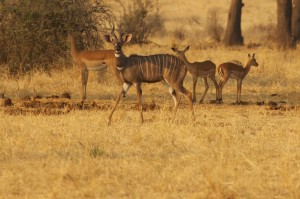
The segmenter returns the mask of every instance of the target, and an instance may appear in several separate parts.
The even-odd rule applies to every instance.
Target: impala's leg
[[[216,92],[216,99],[218,102],[219,96],[219,87],[214,74],[210,76],[210,77],[213,82],[215,86]]]
[[[125,83],[123,83],[123,86],[121,92],[118,94],[117,99],[113,108],[110,114],[109,113],[108,122],[108,126],[111,122],[111,119],[114,112],[120,100],[121,96],[125,96],[126,92],[128,91],[131,86],[131,84]]]
[[[194,102],[196,102],[196,88],[198,77],[197,76],[193,76],[193,80],[192,78],[193,83],[193,87],[192,100]]]
[[[205,77],[203,78],[205,86],[205,90],[201,99],[199,102],[200,103],[202,103],[204,99],[209,88],[207,80],[207,77]]]
[[[142,124],[144,120],[143,119],[142,101],[142,94],[141,83],[137,83],[136,85],[137,97],[137,102],[140,113],[141,122]]]
[[[238,80],[237,81],[237,99],[236,103],[238,104],[241,103],[241,94],[242,80],[240,79]]]
[[[222,101],[222,90],[227,81],[228,81],[229,77],[224,77],[220,80],[219,85],[219,99],[217,100]]]
[[[85,67],[84,70],[83,68],[81,72],[82,84],[82,102],[81,100],[82,106],[86,98],[86,90],[88,78],[88,69],[87,71]]]

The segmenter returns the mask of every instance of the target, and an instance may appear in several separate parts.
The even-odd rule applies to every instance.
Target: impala
[[[192,63],[188,61],[185,55],[185,52],[189,50],[189,46],[182,51],[179,50],[175,48],[171,49],[176,53],[177,53],[178,58],[182,60],[185,64],[186,65],[189,72],[192,76],[193,80],[193,92],[192,96],[193,102],[196,102],[196,88],[198,77],[203,78],[204,80],[205,86],[205,90],[203,95],[199,102],[200,103],[202,103],[204,99],[209,88],[207,80],[207,77],[211,77],[210,78],[213,82],[215,86],[216,92],[216,101],[218,97],[219,87],[215,77],[216,70],[216,66],[213,62],[209,60],[201,62],[196,62]]]
[[[173,122],[181,99],[179,92],[183,94],[187,99],[189,103],[190,110],[194,120],[194,113],[191,93],[183,86],[183,81],[186,75],[187,71],[185,67],[183,62],[176,57],[171,55],[165,54],[159,54],[147,56],[143,56],[135,55],[128,57],[124,55],[122,50],[122,46],[130,41],[132,37],[132,34],[126,34],[121,33],[118,39],[113,30],[110,35],[105,35],[104,37],[106,41],[114,45],[117,69],[119,70],[124,80],[123,86],[118,96],[114,106],[108,118],[108,124],[110,124],[112,116],[119,102],[122,95],[125,95],[128,90],[132,85],[136,85],[137,99],[137,103],[139,108],[140,114],[141,123],[143,123],[142,98],[142,91],[141,86],[142,82],[152,83],[162,81],[164,80],[170,87],[169,90],[175,102],[175,110],[173,120]]]
[[[81,70],[82,88],[82,104],[83,104],[86,98],[86,90],[89,72],[90,71],[100,71],[105,69],[109,67],[111,72],[122,82],[121,78],[119,77],[119,73],[115,65],[115,59],[114,50],[94,50],[96,51],[85,50],[79,51],[76,45],[76,41],[75,40],[74,35],[69,35],[70,39],[71,47],[71,54],[74,62],[79,66]]]
[[[255,54],[253,52],[253,55],[248,54],[248,60],[245,67],[238,65],[234,63],[228,62],[221,64],[218,68],[218,72],[220,76],[219,89],[220,89],[218,102],[219,101],[222,101],[222,90],[229,78],[233,78],[237,80],[237,95],[236,102],[237,104],[241,103],[241,96],[242,82],[243,80],[250,70],[251,66],[258,66],[258,64],[255,58]]]

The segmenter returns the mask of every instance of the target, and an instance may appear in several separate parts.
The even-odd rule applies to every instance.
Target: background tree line
[[[300,39],[300,0],[277,0],[277,33],[273,33],[277,35],[277,43],[279,48],[291,48],[295,47],[297,43]],[[244,3],[240,0],[232,0],[231,3],[229,12],[227,25],[223,42],[226,45],[243,45],[243,38],[241,28],[241,20],[242,10]]]
[[[35,69],[42,70],[50,70],[57,66],[66,65],[70,65],[69,44],[67,38],[68,33],[79,32],[79,47],[89,49],[98,49],[102,47],[103,43],[102,38],[103,32],[108,32],[111,28],[111,23],[114,21],[121,30],[133,33],[134,37],[132,43],[142,44],[149,42],[148,38],[155,32],[164,28],[164,21],[160,15],[159,8],[157,1],[145,0],[131,0],[131,6],[123,4],[121,0],[114,0],[122,9],[121,15],[117,19],[112,13],[109,7],[105,4],[103,0],[33,0],[0,0],[0,65],[7,65],[11,74],[23,74]],[[277,0],[277,39],[279,47],[290,48],[294,47],[299,40],[300,36],[300,0]],[[242,20],[241,18],[243,6],[248,6],[243,4],[242,0],[232,0],[229,11],[226,29],[224,35],[220,37],[220,29],[222,29],[216,20],[214,13],[211,13],[210,26],[206,26],[216,41],[228,45],[243,45],[244,42],[241,27]]]

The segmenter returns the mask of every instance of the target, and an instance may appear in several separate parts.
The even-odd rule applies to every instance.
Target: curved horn
[[[119,30],[119,35],[121,40],[123,41],[123,37],[125,33],[123,31],[121,27]]]
[[[117,41],[117,37],[114,32],[115,30],[115,26],[113,22],[113,26],[112,29],[111,34],[116,41]]]

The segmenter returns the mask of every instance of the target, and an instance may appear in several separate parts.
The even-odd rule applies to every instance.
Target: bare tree
[[[277,38],[278,46],[281,48],[288,48],[292,47],[291,21],[292,17],[292,0],[277,0]]]
[[[229,12],[227,25],[223,42],[226,45],[243,45],[243,39],[241,31],[241,18],[242,8],[244,5],[242,2],[242,0],[232,0],[231,3]]]
[[[292,5],[292,36],[295,42],[296,41],[300,41],[300,0],[293,0]]]

